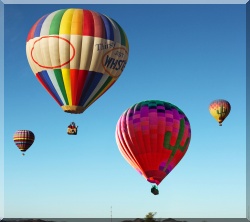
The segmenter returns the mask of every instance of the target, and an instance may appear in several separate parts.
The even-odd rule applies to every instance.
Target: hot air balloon
[[[229,102],[225,100],[221,99],[217,100],[215,100],[210,103],[209,108],[210,113],[215,119],[219,124],[219,126],[222,126],[222,123],[226,118],[229,114],[231,109],[231,106]]]
[[[191,130],[189,121],[184,112],[174,105],[167,102],[156,100],[150,100],[146,101],[143,101],[134,105],[125,111],[118,120],[116,128],[116,142],[121,153],[130,165],[135,169],[149,182],[155,184],[150,191],[156,195],[159,193],[156,185],[159,185],[162,181],[174,168],[178,164],[185,154],[189,146],[191,137]]]
[[[129,48],[128,40],[124,31],[118,23],[105,15],[89,10],[69,8],[56,11],[41,18],[33,25],[28,35],[26,43],[26,52],[28,61],[31,68],[37,79],[65,112],[72,113],[82,113],[115,83],[124,69],[128,60]]]
[[[35,139],[35,137],[32,131],[26,130],[17,130],[14,134],[13,139],[17,147],[23,152],[22,155],[24,155],[24,151],[25,152],[30,148],[33,143]]]

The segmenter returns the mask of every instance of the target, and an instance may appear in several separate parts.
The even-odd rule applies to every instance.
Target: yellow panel
[[[71,86],[70,71],[70,69],[61,69],[63,78],[64,86],[65,86],[66,94],[68,99],[69,105],[72,105],[72,101]]]
[[[75,9],[68,9],[64,14],[61,21],[60,27],[59,34],[71,34],[71,29],[72,19]]]

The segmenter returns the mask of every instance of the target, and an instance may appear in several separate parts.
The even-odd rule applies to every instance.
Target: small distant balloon
[[[215,100],[210,103],[209,108],[210,113],[215,119],[219,124],[219,126],[222,126],[222,123],[226,118],[229,114],[231,109],[231,106],[229,102],[225,100],[221,99],[217,99],[219,100]]]
[[[17,130],[14,134],[13,139],[16,145],[22,153],[24,156],[24,152],[25,152],[30,148],[33,143],[35,139],[35,136],[33,132],[29,130]]]

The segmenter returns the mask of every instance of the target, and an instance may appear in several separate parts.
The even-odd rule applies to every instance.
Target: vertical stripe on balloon
[[[95,88],[102,77],[102,74],[100,73],[93,72],[89,72],[87,79],[87,84],[83,91],[83,93],[81,97],[80,102],[81,105],[85,105],[85,103],[89,97],[89,96]]]
[[[87,109],[91,104],[92,104],[106,92],[116,81],[116,80],[111,77],[109,77],[106,82],[107,84],[103,90],[98,91],[98,93],[86,104],[85,105]]]
[[[75,103],[79,106],[80,104],[81,95],[82,95],[88,74],[88,71],[86,70],[79,70],[78,75],[78,79],[77,86]]]
[[[59,32],[61,25],[61,21],[64,14],[66,10],[59,10],[54,16],[51,22],[49,33],[49,35],[58,35],[59,33]]]
[[[35,33],[37,25],[42,21],[44,21],[44,19],[49,15],[46,15],[44,16],[37,21],[32,27],[28,34],[26,41],[27,42],[31,39],[35,37],[34,33]]]
[[[63,78],[61,69],[55,69],[53,70],[55,75],[55,76],[57,80],[58,85],[60,89],[60,90],[65,102],[64,104],[67,105],[65,104],[69,104],[65,88]]]
[[[114,41],[114,31],[112,27],[112,25],[108,19],[104,15],[100,15],[103,21],[104,27],[105,25],[106,34],[106,38],[107,40],[111,40]]]
[[[40,35],[41,29],[44,21],[47,17],[49,15],[44,16],[36,25],[36,28],[35,29],[33,38],[41,36]]]
[[[70,35],[71,33],[72,17],[73,17],[74,9],[70,9],[66,10],[62,17],[60,25],[59,34],[60,35],[65,34]]]
[[[107,75],[102,75],[101,79],[100,80],[94,89],[88,97],[88,98],[85,103],[86,104],[88,104],[90,100],[94,99],[93,98],[96,94],[106,81],[107,80],[109,76]]]
[[[125,46],[129,45],[127,43],[127,41],[125,33],[121,27],[117,22],[113,20],[115,24],[116,24],[119,29],[121,40],[120,38],[121,45]]]
[[[105,76],[106,78],[105,77],[105,82],[103,82],[99,88],[98,88],[93,96],[89,98],[86,105],[88,106],[89,103],[92,103],[93,100],[96,100],[97,96],[98,98],[100,94],[103,94],[101,93],[107,91],[107,90],[111,84],[111,82],[113,79],[113,78],[109,76]]]
[[[121,36],[119,28],[117,25],[118,24],[113,21],[115,20],[111,20],[113,19],[107,17],[107,18],[112,26],[114,36],[112,37],[114,38],[113,41],[116,42],[121,42],[120,39],[121,41]]]
[[[62,71],[62,75],[65,88],[67,97],[68,99],[68,104],[66,105],[72,105],[72,100],[71,85],[70,70],[71,69],[62,68],[61,71]]]
[[[87,36],[83,36],[82,39],[82,46],[80,56],[80,62],[79,69],[82,70],[89,70],[92,58],[93,53],[94,39],[91,37]]]
[[[82,44],[82,37],[83,15],[83,11],[78,9],[77,8],[74,12],[72,19],[71,32],[71,36],[70,40],[73,45],[75,46],[75,50],[79,52],[81,52]],[[78,106],[77,99],[77,94],[79,81],[78,76],[79,78],[79,69],[75,69],[80,66],[81,53],[76,53],[73,61],[70,62],[70,73],[71,87],[72,105]],[[71,54],[70,57],[72,56]]]
[[[40,36],[48,36],[49,34],[51,23],[55,15],[58,11],[56,11],[52,13],[47,16],[42,25],[40,33]]]
[[[52,83],[55,90],[55,94],[58,95],[58,96],[64,105],[65,104],[66,104],[65,100],[63,96],[59,85],[54,71],[52,70],[47,70],[47,73],[50,79],[51,83]]]
[[[48,92],[56,101],[61,107],[63,104],[63,103],[57,95],[55,95],[51,89],[51,85],[53,84],[49,84],[50,81],[46,71],[44,71],[37,73],[36,76],[39,81],[44,87]]]
[[[51,80],[51,78],[48,72],[46,71],[42,71],[41,74],[43,80],[46,84],[50,92],[56,97],[58,101],[63,104],[63,102],[62,101],[58,95],[58,94]]]
[[[72,17],[71,32],[70,30],[71,35],[82,35],[83,18],[83,11],[79,9],[75,9]]]
[[[94,37],[104,38],[105,40],[106,36],[106,32],[104,28],[103,21],[100,15],[97,13],[93,11],[91,11],[93,17],[94,23]]]
[[[83,36],[94,36],[94,20],[92,14],[89,10],[83,10]]]

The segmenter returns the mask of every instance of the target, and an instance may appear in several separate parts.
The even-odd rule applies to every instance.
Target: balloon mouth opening
[[[152,178],[154,177],[150,177],[146,179],[148,180],[147,181],[151,183],[154,183],[158,185],[160,184],[160,181],[156,179]]]
[[[149,170],[151,171],[146,171],[145,174],[148,182],[157,184],[158,186],[161,182],[166,176],[167,175],[166,172],[158,170]]]
[[[79,114],[84,112],[85,108],[81,106],[75,106],[65,105],[60,107],[62,108],[64,112],[75,114]]]

